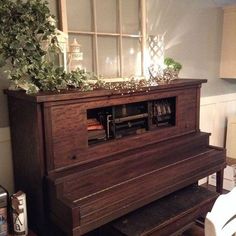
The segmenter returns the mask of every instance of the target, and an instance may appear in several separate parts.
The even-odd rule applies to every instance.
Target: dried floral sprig
[[[157,81],[151,80],[152,79],[138,78],[133,77],[129,79],[129,80],[121,82],[107,82],[101,79],[99,79],[92,85],[93,89],[107,89],[116,91],[119,93],[123,94],[127,94],[139,91],[144,91],[148,92],[149,91],[151,86],[156,86],[158,85]]]

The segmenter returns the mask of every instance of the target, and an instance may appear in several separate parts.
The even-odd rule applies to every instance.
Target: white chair
[[[236,235],[236,186],[233,190],[226,194],[220,195],[217,199],[211,211],[212,212],[208,212],[205,220],[205,236],[229,236]]]

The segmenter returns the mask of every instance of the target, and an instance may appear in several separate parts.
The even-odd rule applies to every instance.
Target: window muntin
[[[69,41],[72,42],[75,37],[81,45],[81,50],[83,53],[83,61],[78,63],[89,71],[92,71],[99,75],[111,78],[122,77],[139,76],[143,75],[144,56],[144,51],[146,38],[145,31],[145,0],[60,0],[60,14],[62,29],[65,32],[69,33]],[[79,62],[72,62],[75,64]]]

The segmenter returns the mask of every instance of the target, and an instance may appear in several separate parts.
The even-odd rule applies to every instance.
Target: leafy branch
[[[86,82],[90,75],[83,70],[78,69],[70,73],[65,73],[63,68],[56,65],[55,61],[50,61],[48,55],[52,53],[56,54],[60,53],[58,49],[59,48],[55,30],[55,26],[53,26],[49,20],[51,15],[47,2],[40,0],[1,0],[0,9],[1,22],[0,27],[0,67],[4,67],[6,64],[10,65],[10,69],[6,71],[11,82],[10,89],[24,89],[28,93],[35,93],[40,90],[45,91],[52,91],[74,87],[82,89],[90,89]],[[47,42],[49,47],[45,48],[41,46]]]

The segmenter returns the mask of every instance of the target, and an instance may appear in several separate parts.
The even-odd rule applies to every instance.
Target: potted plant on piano
[[[39,0],[19,0],[15,1],[11,0],[1,0],[0,11],[1,18],[0,33],[0,67],[3,67],[11,83],[10,88],[15,90],[20,89],[25,90],[28,94],[36,93],[40,90],[45,91],[56,91],[70,87],[75,87],[84,90],[90,89],[86,82],[89,76],[90,75],[83,70],[78,69],[70,73],[66,73],[63,67],[56,64],[54,59],[56,55],[61,53],[60,45],[58,41],[58,37],[56,28],[50,19],[52,19],[49,9],[46,2]]]

